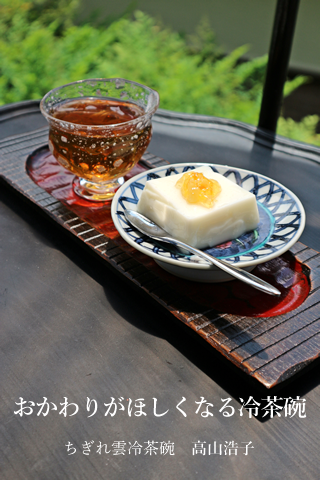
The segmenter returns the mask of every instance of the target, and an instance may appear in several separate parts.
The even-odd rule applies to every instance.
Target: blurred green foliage
[[[159,91],[161,108],[183,112],[210,115],[238,120],[256,125],[258,121],[267,56],[261,57],[247,62],[240,61],[248,50],[248,46],[241,46],[228,55],[223,55],[207,22],[202,22],[193,35],[184,38],[161,25],[152,18],[137,10],[131,18],[125,16],[114,21],[109,26],[95,26],[88,24],[76,25],[74,20],[79,0],[0,0],[0,105],[24,100],[41,98],[46,92],[57,86],[84,78],[105,77],[123,77],[143,83]],[[305,142],[320,145],[320,135],[314,133],[319,120],[318,116],[311,116],[298,123],[281,117],[277,133]],[[285,96],[306,81],[306,77],[297,77],[285,84]]]

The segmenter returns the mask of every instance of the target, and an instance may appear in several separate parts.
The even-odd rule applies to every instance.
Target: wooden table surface
[[[320,477],[319,440],[320,379],[317,364],[276,391],[260,388],[231,367],[187,330],[176,323],[144,295],[140,294],[71,239],[47,218],[20,199],[6,184],[0,184],[0,252],[1,264],[0,287],[0,375],[1,387],[0,410],[0,461],[1,479],[126,479],[251,479],[263,480],[294,479],[316,480]],[[319,149],[298,147],[294,142],[277,143],[271,150],[265,137],[253,144],[250,131],[241,125],[217,123],[213,125],[201,119],[171,117],[161,113],[154,121],[154,136],[148,150],[172,162],[201,161],[227,164],[255,170],[283,183],[298,195],[307,210],[307,225],[301,241],[315,250],[320,250],[319,188],[320,182]],[[36,106],[28,104],[0,110],[0,135],[2,139],[45,126]],[[277,410],[276,405],[298,397],[303,400],[296,410]],[[251,398],[260,405],[258,419],[240,407]]]

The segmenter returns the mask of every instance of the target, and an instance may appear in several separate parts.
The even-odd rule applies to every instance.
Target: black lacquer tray
[[[52,188],[52,182],[46,182],[39,168],[45,166],[50,154],[47,149],[47,128],[0,141],[0,174],[3,180],[26,199],[36,205],[97,255],[141,289],[178,319],[192,329],[210,345],[243,371],[269,389],[288,379],[320,356],[320,289],[320,254],[299,242],[286,254],[280,258],[280,263],[272,268],[277,270],[272,282],[281,277],[281,271],[291,272],[283,289],[282,304],[270,303],[270,296],[264,305],[235,282],[216,287],[218,297],[226,296],[226,303],[207,301],[210,286],[178,279],[163,271],[148,257],[138,252],[125,243],[114,228],[110,215],[110,205],[91,206],[74,200],[68,184],[73,179],[67,173],[59,188]],[[167,164],[165,160],[151,154],[146,154],[138,167],[137,173],[144,169]],[[232,305],[235,310],[229,310],[223,306]],[[56,178],[62,172],[55,171]],[[264,275],[259,269],[256,274]]]

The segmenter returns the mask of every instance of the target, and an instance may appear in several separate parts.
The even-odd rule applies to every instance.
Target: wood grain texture
[[[134,250],[120,237],[110,238],[58,200],[34,183],[26,173],[25,164],[28,154],[47,142],[47,129],[42,129],[31,134],[19,136],[0,142],[0,176],[26,199],[39,207],[71,234],[148,294],[152,298],[166,308],[169,312],[194,331],[214,348],[242,370],[268,388],[272,387],[289,378],[319,357],[320,353],[320,266],[320,253],[298,242],[290,251],[302,264],[310,282],[310,295],[298,308],[282,315],[270,317],[255,317],[219,312],[191,295],[183,287],[183,282],[164,272],[148,257]],[[143,158],[143,164],[148,168],[168,163],[163,159],[147,153]]]

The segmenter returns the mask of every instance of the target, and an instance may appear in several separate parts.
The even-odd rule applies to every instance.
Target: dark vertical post
[[[278,0],[277,3],[272,35],[269,53],[269,57],[261,107],[258,127],[271,131],[275,133],[282,103],[283,89],[286,78],[297,15],[300,0]]]

